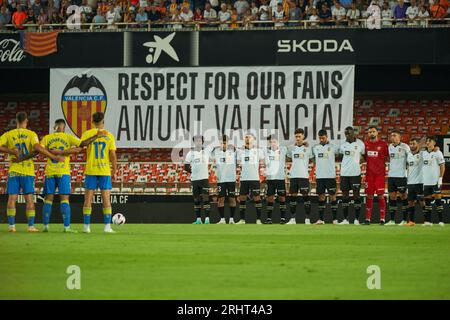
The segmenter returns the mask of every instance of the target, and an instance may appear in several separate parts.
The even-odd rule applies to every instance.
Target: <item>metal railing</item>
[[[368,19],[346,20],[330,20],[325,22],[306,20],[288,20],[246,21],[201,21],[179,22],[168,21],[126,22],[104,23],[84,23],[74,24],[60,23],[38,24],[24,24],[21,28],[17,28],[12,24],[7,24],[0,28],[0,32],[32,31],[43,32],[57,30],[68,32],[73,31],[79,32],[80,31],[116,31],[133,30],[150,31],[156,29],[161,29],[183,31],[233,30],[284,29],[305,29],[309,28],[322,29],[349,28],[368,28]],[[440,19],[427,18],[425,19],[380,19],[381,29],[391,28],[450,28],[450,18]]]

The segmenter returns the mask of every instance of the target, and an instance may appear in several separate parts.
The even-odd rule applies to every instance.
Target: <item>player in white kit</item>
[[[408,213],[408,221],[407,226],[415,226],[415,205],[418,204],[424,209],[423,192],[423,171],[422,173],[423,162],[419,138],[412,138],[409,143],[410,151],[407,156],[407,167],[408,173],[407,181],[407,185]]]
[[[230,209],[230,216],[229,223],[234,225],[234,217],[236,206],[236,163],[237,159],[236,150],[233,145],[229,145],[229,137],[223,134],[220,147],[214,148],[211,154],[212,161],[214,165],[217,178],[217,183],[218,209],[220,217],[218,224],[226,224],[224,213],[225,198],[228,198],[228,202]]]
[[[395,130],[390,133],[391,144],[388,147],[389,157],[388,186],[389,198],[388,211],[390,215],[390,221],[385,224],[388,225],[395,225],[395,219],[398,203],[401,203],[402,216],[402,220],[399,225],[406,225],[408,203],[406,190],[407,184],[407,157],[410,152],[410,147],[406,144],[401,142],[401,135],[399,131]]]
[[[260,185],[259,166],[264,160],[264,153],[254,144],[255,137],[250,133],[245,135],[245,145],[237,151],[237,162],[241,169],[239,194],[240,206],[240,220],[235,224],[245,224],[246,204],[248,198],[254,200],[257,216],[256,224],[262,224],[261,219],[261,208],[262,210],[260,191]]]
[[[191,173],[191,179],[194,202],[194,212],[196,216],[196,221],[192,224],[202,224],[201,215],[202,203],[205,216],[205,224],[209,224],[210,203],[209,194],[209,163],[211,150],[203,147],[204,141],[203,136],[194,136],[193,140],[194,144],[193,148],[187,153],[185,160],[185,170]]]
[[[315,145],[312,149],[315,158],[316,170],[316,192],[319,197],[319,202],[318,206],[319,210],[319,219],[315,224],[320,225],[325,224],[324,217],[324,213],[326,206],[326,192],[328,192],[330,200],[333,219],[333,224],[337,224],[337,210],[338,206],[336,196],[336,179],[335,158],[339,152],[339,148],[330,142],[328,139],[327,130],[322,129],[318,132],[320,144]]]
[[[272,224],[272,217],[275,195],[277,193],[280,209],[280,223],[285,225],[286,221],[285,217],[286,213],[286,198],[285,169],[287,150],[285,146],[280,146],[278,141],[274,135],[268,138],[269,145],[265,153],[266,178],[267,184],[267,190],[266,194],[267,198],[267,218],[265,222],[267,224]]]
[[[343,225],[349,224],[348,219],[348,215],[350,200],[350,191],[353,191],[353,199],[355,215],[354,222],[355,225],[359,225],[359,220],[361,208],[361,199],[360,195],[361,183],[361,160],[365,152],[365,146],[362,140],[356,138],[353,127],[346,127],[345,132],[346,140],[339,146],[339,151],[342,156],[341,165],[340,184],[340,188],[342,192],[342,203],[344,219],[340,224]]]
[[[287,224],[296,224],[296,210],[298,205],[303,204],[305,211],[305,224],[310,224],[310,220],[311,204],[309,196],[310,189],[309,176],[309,164],[313,156],[311,147],[306,143],[305,138],[304,130],[300,128],[295,130],[295,144],[289,148],[288,147],[287,157],[291,159],[291,167],[289,173],[289,180],[290,184],[289,188],[290,200],[289,206],[290,206],[291,217]]]
[[[435,137],[428,137],[426,140],[426,150],[422,152],[423,165],[422,169],[423,175],[424,192],[425,202],[425,209],[424,213],[425,219],[424,226],[432,226],[431,218],[432,208],[432,202],[433,198],[436,206],[436,210],[438,214],[439,224],[440,226],[444,226],[443,217],[443,206],[441,198],[441,189],[443,178],[445,171],[445,160],[441,151],[435,149],[437,141]]]

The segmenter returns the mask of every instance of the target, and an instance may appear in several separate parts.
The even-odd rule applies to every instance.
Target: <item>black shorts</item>
[[[219,197],[235,197],[236,195],[236,183],[234,182],[225,182],[223,183],[218,183],[217,186],[217,192]]]
[[[290,181],[290,185],[289,192],[291,195],[294,194],[298,194],[299,192],[302,194],[308,194],[310,190],[310,186],[309,179],[305,178],[291,178]]]
[[[358,176],[341,176],[340,183],[340,190],[343,191],[348,191],[352,190],[354,192],[360,191],[361,187],[361,177],[360,175]]]
[[[192,188],[193,196],[196,197],[202,195],[207,195],[209,194],[209,190],[210,188],[208,179],[203,179],[205,180],[200,180],[192,181]]]
[[[423,184],[409,184],[408,186],[407,184],[408,195],[408,199],[409,201],[413,201],[418,200],[418,201],[423,200],[424,192]]]
[[[283,180],[267,180],[267,190],[266,194],[267,196],[271,196],[275,195],[275,193],[279,196],[285,196],[286,194],[286,188],[285,181]]]
[[[316,193],[320,195],[321,194],[325,194],[326,191],[328,191],[328,194],[331,195],[335,195],[336,193],[336,180],[332,178],[324,178],[320,179],[316,179]]]
[[[241,196],[244,195],[253,196],[260,195],[260,182],[258,181],[241,181],[240,184],[240,188],[239,193]]]
[[[440,194],[441,192],[440,188],[436,185],[430,186],[432,185],[424,185],[423,192],[424,197],[430,196],[431,195]]]
[[[407,178],[393,177],[388,177],[388,191],[389,193],[394,192],[406,193],[407,182]]]

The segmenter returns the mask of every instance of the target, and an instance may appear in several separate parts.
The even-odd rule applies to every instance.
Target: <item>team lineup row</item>
[[[366,215],[365,224],[370,224],[374,193],[378,196],[380,208],[380,223],[385,225],[386,203],[384,198],[385,180],[385,162],[389,161],[388,184],[390,221],[386,224],[393,224],[399,200],[403,216],[402,224],[414,225],[414,210],[416,202],[422,207],[425,218],[425,225],[431,225],[432,204],[434,200],[440,224],[443,225],[443,208],[440,191],[445,168],[443,155],[436,147],[436,138],[428,137],[425,143],[415,138],[411,139],[409,146],[401,142],[400,132],[391,132],[391,145],[379,140],[377,127],[368,128],[368,140],[364,142],[356,138],[353,128],[349,127],[344,130],[346,139],[338,146],[330,143],[326,130],[319,130],[320,143],[311,147],[306,140],[303,129],[295,130],[295,144],[288,148],[279,145],[275,137],[269,137],[269,147],[263,150],[256,147],[254,135],[246,134],[244,148],[236,149],[228,144],[228,138],[224,136],[220,146],[212,149],[203,147],[204,141],[202,136],[194,137],[194,146],[185,157],[186,170],[191,172],[191,177],[194,200],[195,224],[201,224],[201,208],[205,213],[205,223],[209,223],[210,201],[217,197],[220,223],[224,223],[224,204],[227,197],[231,211],[230,223],[234,223],[234,214],[239,200],[240,219],[237,224],[244,224],[247,199],[254,200],[257,213],[257,223],[261,223],[261,204],[259,174],[260,162],[266,165],[267,193],[267,218],[265,222],[270,224],[276,194],[280,203],[281,223],[296,224],[295,213],[298,205],[304,205],[306,216],[305,223],[310,224],[309,216],[311,211],[309,173],[309,161],[314,161],[316,168],[316,189],[319,196],[319,219],[315,224],[323,224],[327,193],[330,199],[333,223],[337,224],[336,174],[335,167],[336,157],[341,158],[341,187],[344,219],[340,224],[348,224],[348,209],[351,202],[355,210],[355,224],[359,224],[362,199],[360,195],[361,183],[361,160],[366,159]],[[33,198],[34,190],[34,156],[40,153],[49,158],[46,165],[44,187],[45,200],[43,210],[44,231],[48,231],[53,199],[57,191],[61,199],[60,209],[63,216],[65,232],[74,232],[70,227],[70,154],[79,153],[86,147],[87,157],[85,175],[85,201],[83,207],[84,226],[83,232],[89,233],[93,194],[100,188],[102,196],[105,232],[112,232],[110,194],[117,167],[116,147],[113,135],[104,128],[104,113],[98,112],[93,115],[94,128],[85,132],[80,139],[65,132],[65,122],[62,118],[55,122],[55,132],[45,136],[40,142],[36,133],[27,129],[28,121],[26,113],[20,111],[16,116],[17,128],[4,133],[0,138],[0,151],[9,154],[8,195],[7,211],[9,230],[15,232],[16,199],[20,193],[25,195],[29,232],[40,231],[34,227],[35,210]],[[286,220],[286,207],[285,166],[286,158],[291,158],[289,201],[291,219]],[[208,179],[210,162],[214,166],[218,180],[218,195],[210,195]],[[236,171],[238,165],[241,169],[240,190],[236,198]]]
[[[393,131],[390,135],[391,143],[379,140],[377,127],[373,126],[368,128],[368,139],[364,142],[356,138],[354,129],[350,126],[345,129],[345,140],[338,146],[329,141],[326,130],[319,130],[319,143],[313,146],[308,145],[303,129],[295,129],[295,145],[288,147],[280,146],[275,136],[268,137],[268,148],[257,148],[253,134],[246,134],[243,148],[237,149],[230,145],[227,136],[223,136],[220,146],[213,148],[204,147],[204,138],[200,136],[193,137],[194,147],[187,154],[185,160],[185,169],[191,173],[191,177],[194,201],[195,224],[202,224],[201,209],[204,209],[205,218],[204,223],[209,224],[210,203],[217,200],[220,217],[219,225],[226,223],[224,212],[225,199],[228,199],[231,214],[229,224],[245,224],[246,200],[254,200],[257,216],[257,224],[262,224],[262,200],[260,194],[259,165],[264,164],[267,187],[266,198],[267,202],[266,211],[267,218],[264,223],[271,224],[275,195],[278,199],[282,224],[296,224],[296,207],[303,204],[306,216],[305,223],[310,224],[311,203],[310,198],[309,164],[315,162],[316,188],[319,219],[314,223],[320,225],[325,223],[324,214],[328,195],[334,224],[348,224],[349,205],[353,203],[355,214],[354,224],[359,224],[362,200],[360,195],[361,185],[361,163],[366,160],[366,181],[365,224],[370,224],[372,215],[374,194],[377,194],[380,210],[380,224],[394,225],[399,203],[402,216],[400,225],[415,226],[415,207],[418,203],[424,212],[425,226],[430,226],[433,202],[439,218],[439,225],[443,226],[443,207],[440,193],[445,167],[445,161],[442,153],[436,145],[436,137],[429,137],[425,139],[411,138],[409,145],[401,142],[401,135],[399,131]],[[341,160],[341,173],[340,188],[342,192],[342,204],[344,220],[339,223],[337,219],[338,204],[336,196],[336,160]],[[213,167],[218,181],[216,194],[211,194],[208,180],[210,163]],[[388,180],[388,190],[389,194],[388,211],[390,219],[386,224],[385,177],[385,163],[389,161]],[[290,159],[291,167],[288,174],[289,182],[289,196],[287,196],[285,167],[286,159]],[[239,195],[236,195],[236,173],[239,166],[241,171]],[[234,217],[237,206],[239,200],[240,221],[235,222]],[[287,201],[290,211],[290,218],[286,219]]]

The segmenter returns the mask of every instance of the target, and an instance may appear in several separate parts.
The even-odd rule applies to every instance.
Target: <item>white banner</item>
[[[152,148],[157,147],[187,147],[195,134],[202,134],[207,142],[215,141],[222,134],[227,134],[234,140],[241,140],[246,132],[250,130],[263,140],[269,134],[277,134],[282,144],[293,143],[295,128],[304,128],[308,141],[317,142],[317,132],[324,128],[332,141],[342,140],[345,127],[353,125],[354,66],[273,66],[268,67],[206,67],[170,68],[51,69],[50,108],[50,132],[55,120],[61,118],[66,119],[71,131],[78,136],[91,127],[91,115],[97,111],[105,111],[105,126],[116,138],[118,147]]]

